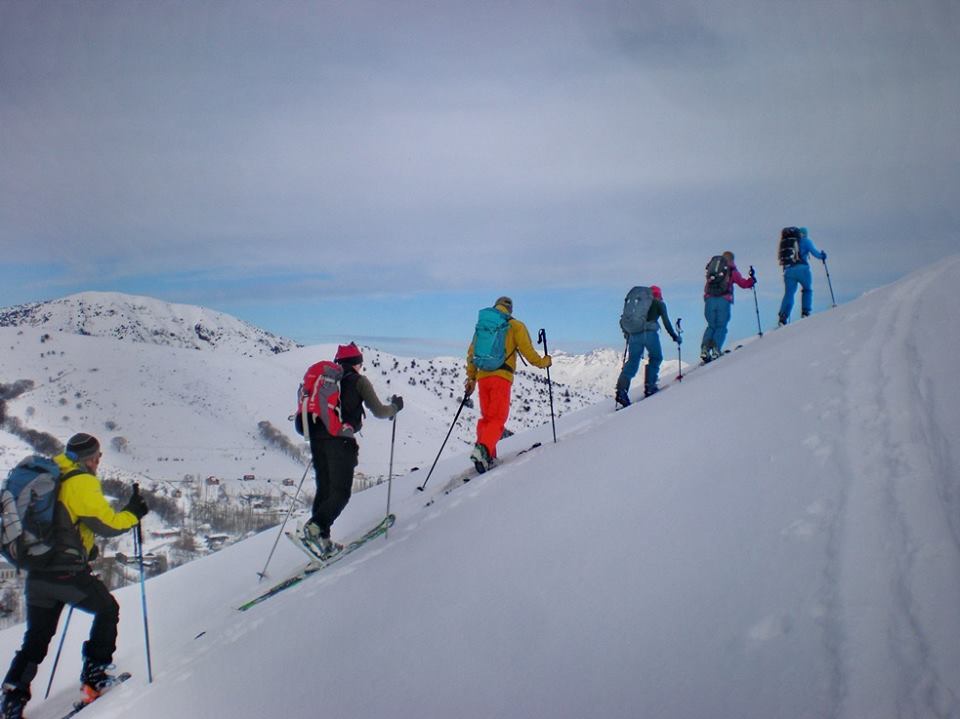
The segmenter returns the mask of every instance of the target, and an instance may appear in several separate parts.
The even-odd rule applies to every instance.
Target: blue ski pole
[[[44,697],[44,699],[48,698],[60,658],[72,614],[74,610],[74,606],[72,604],[69,609],[57,651]]]
[[[142,531],[140,520],[134,527],[134,539],[135,551],[137,556],[140,576],[141,598],[144,629],[146,658],[148,678],[148,683],[152,683],[152,667],[150,647],[147,604],[145,588],[145,574],[143,558]],[[133,488],[133,495],[139,495],[139,487],[138,483],[134,483]]]

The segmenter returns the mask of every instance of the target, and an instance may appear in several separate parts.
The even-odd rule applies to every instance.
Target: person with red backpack
[[[138,524],[148,511],[146,503],[136,491],[124,509],[116,512],[105,498],[96,474],[102,454],[98,440],[89,434],[79,433],[70,438],[63,453],[52,458],[60,471],[61,480],[53,517],[53,548],[43,565],[27,569],[25,588],[27,620],[22,646],[13,659],[2,685],[3,695],[0,715],[4,719],[21,719],[25,705],[31,697],[30,686],[55,634],[63,608],[67,604],[93,615],[89,637],[82,648],[84,658],[81,675],[82,703],[89,703],[119,680],[110,671],[116,645],[119,606],[104,583],[93,573],[90,564],[97,555],[94,535],[109,537],[120,535]]]
[[[380,401],[369,379],[359,372],[364,358],[356,343],[338,346],[334,362],[342,368],[337,405],[332,410],[336,416],[332,418],[326,415],[328,407],[312,407],[310,412],[304,411],[315,473],[316,491],[310,519],[303,526],[303,539],[313,545],[321,556],[328,557],[340,551],[343,546],[331,540],[331,527],[347,505],[351,496],[355,469],[358,463],[359,448],[355,435],[361,429],[366,407],[379,419],[393,418],[403,407],[403,398],[395,395],[386,405]],[[309,396],[314,388],[304,387],[304,393]],[[305,411],[309,406],[302,400],[301,406]]]
[[[720,356],[725,339],[734,301],[734,284],[746,289],[752,288],[756,283],[756,275],[751,266],[749,278],[744,278],[735,265],[735,257],[733,251],[726,251],[721,255],[714,256],[708,263],[706,269],[706,279],[704,291],[705,317],[707,324],[701,343],[701,361],[705,364]]]

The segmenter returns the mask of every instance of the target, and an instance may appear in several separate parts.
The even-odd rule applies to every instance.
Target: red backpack
[[[307,420],[309,416],[320,420],[330,435],[334,437],[352,437],[355,429],[348,423],[342,422],[340,407],[340,381],[343,376],[343,367],[336,362],[324,360],[311,365],[307,370],[298,392],[298,408],[295,423],[298,434],[304,434],[303,429],[308,426]]]

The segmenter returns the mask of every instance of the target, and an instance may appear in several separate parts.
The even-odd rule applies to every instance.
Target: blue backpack
[[[484,371],[495,371],[501,368],[506,362],[505,339],[509,325],[510,315],[505,313],[494,307],[480,309],[473,339],[473,361],[477,369]]]
[[[24,459],[10,471],[0,491],[0,554],[16,567],[27,570],[40,569],[49,563],[54,551],[54,515],[61,482],[84,471],[77,469],[62,476],[58,465],[50,459],[36,455]]]

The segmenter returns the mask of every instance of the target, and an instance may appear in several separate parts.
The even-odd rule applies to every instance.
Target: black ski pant
[[[107,664],[111,663],[116,646],[119,606],[105,585],[87,569],[76,573],[32,572],[27,574],[25,589],[27,608],[26,630],[20,650],[16,653],[4,681],[29,695],[31,682],[48,651],[49,645],[56,632],[63,607],[68,604],[94,616],[89,638],[83,645],[83,656],[93,662]]]
[[[316,492],[312,508],[312,521],[320,527],[322,537],[329,537],[331,526],[349,502],[351,495],[355,468],[358,463],[358,445],[355,440],[346,438],[322,438],[311,432],[311,448],[316,484]]]

